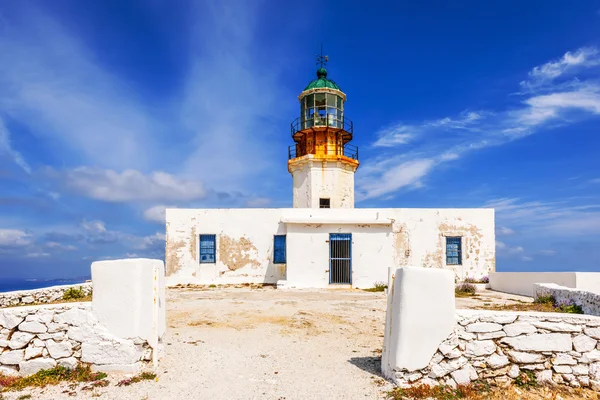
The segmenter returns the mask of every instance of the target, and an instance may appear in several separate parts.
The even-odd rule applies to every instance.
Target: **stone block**
[[[586,364],[588,363],[592,363],[600,361],[600,351],[595,349],[589,352],[585,353],[584,352],[579,362],[582,363]]]
[[[482,322],[477,322],[479,323],[474,323],[469,325],[466,327],[466,331],[472,333],[479,333],[494,332],[502,330],[502,325],[496,323]]]
[[[143,354],[132,342],[123,340],[118,342],[84,342],[82,345],[82,352],[81,361],[89,363],[101,365],[112,364],[117,364],[126,365],[138,362]]]
[[[508,337],[500,339],[501,342],[507,344],[514,349],[518,351],[530,351],[541,352],[546,351],[567,352],[572,350],[572,342],[571,335],[560,333],[549,333],[547,334],[531,334],[515,337]]]
[[[552,360],[553,365],[575,365],[578,363],[577,362],[574,358],[569,355],[561,353],[560,353],[556,355],[556,357]]]
[[[575,375],[589,375],[589,366],[587,365],[575,365],[573,366],[572,367],[572,373]]]
[[[600,340],[600,327],[588,327],[584,328],[584,333],[594,339]]]
[[[41,356],[43,351],[43,347],[36,347],[30,344],[25,350],[24,359],[27,360]]]
[[[557,323],[547,322],[543,322],[535,321],[531,323],[538,329],[543,329],[547,330],[551,332],[571,332],[578,333],[582,331],[582,326],[558,322]]]
[[[496,354],[492,354],[486,361],[489,366],[494,369],[503,367],[509,364],[509,360],[507,356],[501,356]]]
[[[484,340],[482,341],[478,341],[468,342],[466,346],[465,354],[468,356],[473,357],[481,356],[490,355],[496,351],[496,347],[495,343],[491,340]]]
[[[72,345],[69,341],[55,342],[54,340],[50,340],[46,342],[46,347],[51,357],[56,359],[69,357],[73,354]]]
[[[516,363],[521,364],[534,363],[538,363],[544,360],[544,358],[541,354],[521,352],[515,351],[508,351],[508,354],[511,360]]]
[[[573,340],[573,344],[575,351],[580,352],[588,352],[596,348],[597,340],[582,334],[577,336]]]
[[[538,330],[532,324],[523,322],[516,322],[516,323],[505,325],[503,328],[504,332],[510,337],[518,336],[524,334],[529,334],[534,333]]]
[[[19,372],[17,368],[16,367],[8,366],[4,366],[0,365],[0,374],[3,375],[12,377],[16,377],[19,376]]]
[[[570,374],[572,373],[572,369],[570,366],[566,365],[554,365],[553,368],[555,372],[563,374]]]
[[[57,360],[58,365],[69,369],[74,369],[76,368],[78,364],[78,360],[77,359],[73,357],[68,357],[70,358],[65,358]]]
[[[477,335],[477,339],[479,340],[483,340],[494,339],[503,337],[507,336],[505,332],[501,330],[500,331],[483,333],[478,333]]]
[[[1,354],[0,355],[0,364],[11,365],[18,365],[24,358],[25,350],[13,350],[11,351],[6,351]]]
[[[35,335],[30,333],[17,331],[12,335],[11,340],[9,343],[9,347],[12,349],[21,349],[26,347],[31,341],[35,336]]]
[[[510,324],[514,322],[517,318],[518,314],[501,314],[493,313],[495,314],[481,316],[479,320],[482,322],[490,322],[504,325],[505,324]]]
[[[536,378],[537,383],[551,383],[553,375],[552,370],[542,370],[544,371],[540,371],[535,374]]]
[[[23,361],[19,363],[20,376],[28,376],[36,373],[41,370],[45,370],[54,368],[57,364],[55,360],[50,358],[39,358],[28,361]]]
[[[508,372],[508,376],[513,379],[518,377],[520,375],[520,371],[519,367],[515,364],[512,364]]]
[[[459,370],[452,372],[451,375],[455,382],[459,385],[463,385],[468,384],[472,381],[477,380],[478,376],[476,371],[471,365],[467,364]]]
[[[19,313],[14,311],[10,309],[6,309],[4,310],[0,310],[0,326],[7,329],[11,330],[18,326],[25,318],[24,313]]]
[[[43,333],[47,332],[47,326],[37,321],[25,321],[20,324],[18,329],[21,331],[25,332],[36,333]]]

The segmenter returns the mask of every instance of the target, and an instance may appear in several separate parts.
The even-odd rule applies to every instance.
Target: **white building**
[[[354,209],[354,174],[358,167],[358,149],[349,143],[353,135],[353,124],[344,114],[345,95],[335,83],[327,78],[327,70],[320,68],[315,79],[300,93],[301,116],[292,123],[292,137],[295,142],[289,149],[288,169],[293,178],[293,208],[279,209],[166,209],[166,271],[168,284],[189,283],[208,284],[251,283],[275,283],[283,279],[289,287],[327,287],[331,285],[346,285],[359,288],[373,287],[376,282],[387,282],[388,267],[405,265],[452,269],[458,277],[481,277],[495,270],[494,209]]]

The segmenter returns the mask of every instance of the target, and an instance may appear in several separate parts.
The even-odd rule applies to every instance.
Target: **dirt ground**
[[[385,316],[386,298],[384,292],[372,293],[356,290],[324,291],[293,291],[277,290],[269,287],[261,289],[238,288],[200,289],[169,289],[167,295],[167,333],[165,338],[166,352],[157,372],[158,381],[146,381],[123,387],[114,386],[123,377],[112,375],[110,386],[86,391],[81,390],[81,386],[70,389],[65,385],[14,393],[4,393],[4,399],[13,400],[30,393],[33,399],[175,399],[208,399],[212,400],[255,399],[291,400],[296,399],[381,399],[393,386],[380,376],[380,360]],[[457,299],[457,308],[474,308],[484,304],[516,301],[531,301],[531,299],[485,291],[476,298]]]

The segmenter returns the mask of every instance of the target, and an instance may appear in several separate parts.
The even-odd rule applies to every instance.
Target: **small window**
[[[202,234],[200,237],[200,242],[199,251],[200,255],[199,260],[200,263],[215,263],[216,261],[215,253],[216,249],[216,235],[206,234]]]
[[[462,244],[461,237],[446,237],[446,265],[462,265]]]
[[[273,264],[286,264],[286,235],[274,235],[274,251]]]
[[[319,204],[320,208],[330,208],[330,199],[328,198],[320,198],[319,201],[320,202]]]

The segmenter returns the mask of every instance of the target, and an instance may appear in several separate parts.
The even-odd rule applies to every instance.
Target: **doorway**
[[[352,284],[351,273],[351,263],[352,265],[351,253],[352,235],[349,233],[330,233],[329,243],[330,245],[330,284]]]

